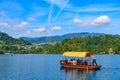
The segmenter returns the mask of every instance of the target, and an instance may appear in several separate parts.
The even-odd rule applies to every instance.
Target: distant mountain
[[[32,44],[27,41],[13,38],[7,34],[2,32],[0,32],[0,44],[1,46],[6,45],[19,45],[17,44],[22,45],[23,45]]]
[[[25,37],[23,37],[19,38],[27,41],[28,41],[32,43],[36,43],[47,42],[58,41],[62,41],[62,40],[74,37],[81,37],[94,36],[106,35],[107,34],[99,33],[92,33],[86,32],[82,32],[80,33],[71,33],[63,35],[52,36],[46,37],[33,38]]]

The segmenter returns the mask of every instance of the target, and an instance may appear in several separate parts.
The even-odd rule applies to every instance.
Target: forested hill
[[[19,38],[25,40],[26,40],[32,43],[36,43],[47,42],[59,41],[63,41],[62,40],[74,37],[81,37],[94,36],[106,35],[107,34],[99,33],[93,33],[85,32],[82,32],[78,33],[71,33],[62,35],[50,36],[46,37],[48,36],[44,37],[35,38],[23,37]]]
[[[26,49],[27,44],[28,45],[30,45],[32,44],[27,41],[13,38],[7,34],[2,32],[0,32],[0,54],[7,53],[24,53]]]
[[[112,48],[114,53],[120,53],[120,36],[118,35],[104,35],[106,34],[94,36],[90,35],[91,36],[85,36],[79,37],[77,36],[68,38],[61,41],[59,41],[53,44],[36,44],[30,45],[32,44],[28,42],[23,40],[17,39],[11,37],[5,33],[0,32],[0,52],[11,53],[33,53],[50,54],[60,54],[58,53],[62,54],[63,52],[70,51],[87,51],[99,54],[101,53],[104,54],[108,54],[109,49]]]
[[[2,32],[0,32],[0,45],[27,45],[32,44],[27,41],[13,38],[7,34]]]
[[[115,54],[116,53],[120,53],[120,37],[113,36],[109,35],[104,35],[102,36],[92,36],[92,37],[90,36],[86,37],[82,37],[78,38],[76,37],[68,39],[63,40],[63,41],[56,44],[52,46],[53,45],[49,45],[39,49],[39,53],[56,53],[54,54],[58,53],[62,53],[66,51],[88,51],[99,54],[100,53],[104,54],[108,54],[109,49],[112,48]]]

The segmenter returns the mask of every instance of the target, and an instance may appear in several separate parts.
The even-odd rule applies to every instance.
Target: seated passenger
[[[77,61],[74,60],[76,59],[71,59],[70,63],[71,61],[71,65],[77,65]]]
[[[70,60],[73,61],[73,59]]]
[[[85,59],[83,64],[85,65],[88,65],[87,61]]]
[[[73,60],[72,63],[72,65],[77,65],[77,61]]]
[[[77,59],[77,65],[82,65],[82,61],[79,59]]]
[[[68,63],[69,62],[67,58],[65,58],[65,62]]]
[[[77,59],[77,62],[81,61],[79,60],[81,59]]]

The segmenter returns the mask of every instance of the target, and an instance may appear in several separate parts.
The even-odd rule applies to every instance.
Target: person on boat
[[[81,60],[79,59],[78,57],[77,61]]]
[[[73,61],[73,59],[70,60]]]
[[[83,64],[85,65],[88,65],[87,61],[85,59]]]
[[[77,65],[81,64],[80,63],[80,59],[78,57],[77,61]]]
[[[93,55],[92,59],[93,57],[92,65],[95,65],[93,64],[97,65],[96,59],[95,59]]]
[[[82,62],[78,57],[77,61],[77,65],[82,65]]]
[[[75,59],[71,59],[72,66],[73,65],[77,65],[77,61]]]
[[[68,63],[69,63],[69,61],[66,57],[65,59],[65,62]]]

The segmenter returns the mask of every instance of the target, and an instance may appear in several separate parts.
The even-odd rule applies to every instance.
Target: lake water
[[[64,57],[60,55],[48,55],[26,54],[22,55],[18,54],[16,55],[12,55],[14,56],[8,55],[0,55],[0,80],[120,80],[120,55],[95,55],[96,59],[97,59],[97,63],[102,65],[102,68],[99,70],[85,70],[69,69],[65,69],[60,67],[59,61],[62,59],[64,59]]]

